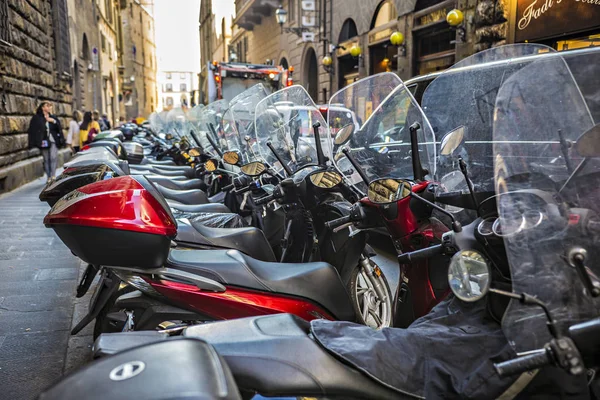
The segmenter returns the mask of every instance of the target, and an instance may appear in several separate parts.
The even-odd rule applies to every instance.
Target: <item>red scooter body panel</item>
[[[172,301],[177,302],[204,315],[223,320],[280,313],[290,313],[298,316],[308,321],[321,318],[331,320],[336,320],[326,310],[307,300],[299,298],[266,292],[255,291],[236,287],[227,287],[225,292],[211,292],[202,290],[193,285],[165,280],[156,281],[148,280],[149,284],[160,293],[167,297]]]
[[[142,184],[130,175],[93,183],[80,188],[70,193],[58,201],[45,218],[43,223],[48,226],[65,225],[76,225],[153,234],[174,237],[177,232],[177,225],[169,210]]]

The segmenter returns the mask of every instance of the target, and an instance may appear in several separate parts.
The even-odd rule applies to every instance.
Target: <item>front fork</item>
[[[359,262],[359,265],[361,269],[373,287],[380,301],[386,301],[388,295],[380,283],[382,280],[378,279],[382,273],[379,267],[375,263],[371,261],[368,255],[361,254]]]

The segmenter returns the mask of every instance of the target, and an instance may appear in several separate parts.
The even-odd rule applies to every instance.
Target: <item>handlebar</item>
[[[273,194],[272,194],[260,198],[254,201],[255,205],[262,205],[267,203],[275,199],[275,195]]]
[[[352,222],[352,218],[350,214],[349,215],[341,217],[337,219],[325,222],[325,227],[329,229],[333,229],[339,226],[343,225],[347,223]]]
[[[239,189],[236,189],[235,192],[237,194],[242,194],[251,191],[253,189],[253,185],[251,184]]]
[[[223,187],[222,190],[222,191],[226,192],[224,191],[229,191],[235,188],[235,185],[232,183],[228,185]]]
[[[444,250],[444,246],[441,244],[437,244],[439,245],[434,245],[429,247],[399,255],[398,258],[399,263],[404,264],[409,264],[416,261],[427,258],[442,254]]]
[[[549,348],[545,348],[543,352],[538,352],[520,357],[500,363],[494,364],[494,368],[500,377],[504,377],[523,373],[524,372],[533,370],[552,364],[553,360],[551,355],[551,351]]]

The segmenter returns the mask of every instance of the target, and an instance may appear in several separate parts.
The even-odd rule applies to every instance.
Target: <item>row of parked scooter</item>
[[[276,396],[369,399],[422,398],[548,398],[567,393],[589,398],[600,394],[595,372],[598,365],[600,270],[596,238],[600,231],[597,190],[600,176],[600,111],[599,50],[592,48],[560,53],[541,45],[525,44],[499,47],[475,54],[434,78],[422,93],[412,93],[394,73],[384,73],[362,79],[334,94],[324,114],[300,85],[270,93],[259,83],[229,101],[222,100],[186,111],[179,109],[151,115],[148,125],[134,132],[113,131],[99,136],[68,163],[62,175],[44,188],[39,198],[53,206],[43,221],[88,266],[76,292],[79,298],[96,282],[88,313],[73,330],[74,335],[95,319],[93,361],[41,395],[43,399],[108,398],[168,399],[173,398],[229,399]],[[371,245],[385,235],[398,253],[399,279],[392,292]]]

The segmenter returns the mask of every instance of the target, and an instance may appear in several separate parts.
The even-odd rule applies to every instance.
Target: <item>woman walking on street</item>
[[[79,135],[80,133],[80,129],[79,125],[82,119],[81,112],[75,110],[73,112],[72,119],[69,124],[69,129],[66,142],[71,149],[74,153],[78,152],[80,148],[79,143],[80,139]]]
[[[58,148],[64,147],[65,143],[65,139],[63,135],[60,122],[56,116],[51,114],[53,107],[51,103],[45,101],[38,106],[36,113],[31,119],[28,131],[29,147],[37,147],[42,151],[44,170],[48,178],[48,183],[54,179],[57,166],[58,156]]]
[[[86,144],[92,141],[94,136],[100,132],[100,127],[97,121],[92,120],[92,112],[86,111],[83,116],[83,120],[80,126],[79,143],[80,148]]]

